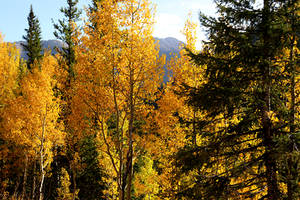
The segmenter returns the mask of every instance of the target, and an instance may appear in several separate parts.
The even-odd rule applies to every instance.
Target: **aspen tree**
[[[57,121],[59,113],[58,98],[55,98],[52,88],[54,87],[55,82],[53,78],[54,67],[57,64],[52,56],[46,55],[41,61],[39,66],[36,62],[32,69],[23,78],[20,83],[20,89],[21,95],[9,103],[8,109],[4,113],[3,118],[5,119],[4,128],[7,133],[7,138],[13,141],[17,144],[23,147],[23,152],[27,160],[32,160],[32,162],[38,160],[40,172],[39,185],[39,199],[43,199],[43,189],[44,179],[52,161],[53,155],[53,149],[54,145],[58,145],[63,143],[64,134],[61,130],[61,126]]]
[[[82,46],[78,50],[78,61],[76,68],[78,75],[78,80],[76,80],[76,96],[73,103],[75,109],[71,121],[79,124],[74,124],[74,129],[78,131],[83,130],[87,132],[91,131],[90,124],[95,127],[91,130],[96,132],[102,143],[102,153],[110,167],[107,171],[118,180],[110,182],[118,189],[110,195],[117,195],[119,199],[131,199],[131,188],[133,177],[133,171],[132,167],[137,153],[135,149],[138,136],[135,131],[134,121],[147,114],[149,106],[144,103],[152,98],[154,93],[161,83],[160,76],[162,72],[162,66],[161,62],[158,58],[158,50],[151,35],[153,22],[153,10],[150,6],[149,2],[144,0],[137,1],[133,0],[119,1],[101,1],[96,12],[89,13],[89,17],[94,20],[84,27],[86,36],[81,39]]]
[[[6,120],[4,115],[9,106],[9,102],[14,101],[17,95],[19,70],[22,66],[20,59],[20,54],[14,44],[7,43],[3,41],[2,35],[0,32],[0,155],[1,159],[0,164],[0,193],[9,195],[7,190],[6,192],[6,188],[10,186],[10,181],[13,182],[12,178],[12,174],[18,174],[17,177],[21,173],[17,170],[23,170],[23,166],[21,166],[22,158],[18,157],[20,149],[15,149],[15,153],[9,150],[13,145],[7,138],[8,135],[4,128],[4,125]],[[13,183],[19,186],[19,180]]]

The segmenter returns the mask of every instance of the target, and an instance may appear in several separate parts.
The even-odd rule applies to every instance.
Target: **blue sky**
[[[1,3],[0,12],[0,32],[5,36],[4,40],[10,42],[22,40],[22,37],[25,33],[24,29],[27,28],[27,17],[29,12],[30,4],[32,4],[35,13],[39,18],[42,31],[42,40],[54,39],[52,20],[56,21],[62,17],[59,11],[59,8],[66,5],[66,0],[5,0]],[[180,40],[184,41],[184,36],[179,32],[184,28],[184,24],[189,12],[192,12],[193,20],[198,23],[198,13],[201,11],[209,15],[214,15],[215,11],[213,0],[153,0],[151,1],[157,5],[156,22],[153,35],[160,38],[169,37],[174,37]],[[91,2],[90,0],[79,0],[79,7],[83,8]],[[198,33],[199,39],[204,39],[204,35],[200,28],[198,28],[199,32]]]
[[[215,15],[215,6],[212,0],[152,0],[156,5],[157,3],[156,24],[154,30],[154,36],[158,37],[162,37],[162,38],[171,36],[183,41],[185,40],[184,35],[180,31],[184,28],[184,24],[187,18],[189,13],[191,12],[193,21],[198,24],[197,33],[198,38],[201,40],[205,38],[204,32],[200,28],[198,17],[200,11],[206,14],[211,16]]]

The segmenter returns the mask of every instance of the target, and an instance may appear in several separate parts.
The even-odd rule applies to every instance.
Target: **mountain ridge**
[[[159,46],[159,56],[162,56],[164,53],[166,56],[166,60],[169,61],[174,55],[178,55],[179,57],[180,48],[184,43],[181,41],[177,39],[172,37],[162,38],[154,37],[155,41],[158,42]],[[42,40],[42,48],[43,50],[48,49],[50,49],[52,54],[56,54],[57,52],[56,46],[59,50],[60,49],[65,45],[62,41],[54,39],[49,39],[51,40]],[[17,46],[16,47],[20,50],[20,56],[25,60],[27,60],[28,56],[27,58],[26,52],[21,44],[25,42],[23,41],[18,41],[13,43]],[[163,82],[167,83],[168,79],[168,72],[169,72],[166,66],[164,66],[164,71]]]
[[[155,41],[158,42],[160,50],[159,53],[160,56],[164,54],[166,55],[167,60],[168,60],[173,56],[171,55],[175,54],[179,55],[180,47],[183,43],[184,44],[183,42],[175,38],[171,37],[162,38],[154,37]],[[51,40],[42,40],[42,48],[45,49],[50,49],[52,53],[52,54],[56,54],[57,52],[55,47],[58,47],[60,50],[64,45],[64,43],[59,40],[53,39],[49,39]],[[21,59],[22,58],[26,60],[27,58],[26,52],[21,44],[25,42],[23,41],[17,41],[13,43],[17,46],[16,47],[20,50]]]

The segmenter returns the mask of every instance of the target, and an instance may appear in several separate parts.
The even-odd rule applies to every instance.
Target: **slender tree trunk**
[[[271,96],[270,91],[271,87],[270,78],[270,66],[267,66],[266,82],[264,84],[265,94],[264,99],[263,116],[263,121],[262,119],[263,127],[263,140],[265,148],[265,155],[264,159],[266,168],[266,174],[268,193],[268,199],[271,200],[276,200],[280,198],[279,193],[277,175],[276,170],[277,172],[275,157],[274,159],[273,153],[274,155],[274,145],[273,143],[274,133],[272,129],[272,123],[269,114],[271,110],[270,107],[270,102]]]
[[[117,98],[116,83],[116,73],[115,64],[113,64],[112,71],[113,85],[112,83],[114,105],[116,113],[116,131],[118,136],[117,140],[118,152],[119,159],[118,186],[119,200],[124,200],[125,196],[125,187],[123,187],[123,183],[122,179],[123,169],[123,131],[120,131],[120,115],[119,106]],[[115,54],[112,54],[112,62],[115,62]]]
[[[24,200],[22,199],[26,198],[26,192],[27,176],[28,161],[28,157],[26,153],[25,155],[25,161],[24,172],[23,181],[22,190],[21,199]]]
[[[271,200],[275,200],[280,199],[278,186],[277,173],[276,163],[273,156],[272,155],[273,141],[272,143],[273,134],[271,130],[271,123],[269,118],[265,118],[263,124],[263,130],[265,149],[265,160],[264,158],[266,169],[266,174],[268,193],[268,199]]]
[[[43,192],[42,192],[44,180],[45,174],[43,173],[45,173],[42,165],[41,167],[41,181],[39,189],[39,200],[42,200],[43,198]],[[42,161],[41,164],[43,163]]]
[[[263,65],[263,77],[264,101],[264,105],[262,109],[263,141],[265,148],[265,154],[264,159],[266,170],[266,176],[268,196],[267,198],[270,200],[277,200],[280,198],[278,185],[276,163],[275,159],[273,155],[274,147],[273,141],[272,141],[274,137],[274,133],[272,129],[272,123],[269,115],[271,110],[271,77],[270,54],[269,50],[270,46],[270,37],[269,33],[271,12],[270,14],[270,0],[264,0],[264,3],[262,19],[262,23],[264,27],[263,33],[264,47],[264,59],[267,60]]]
[[[15,187],[13,195],[14,200],[15,199],[17,199],[17,195],[18,197],[17,193],[20,183],[20,176],[18,176],[18,179],[16,184]]]
[[[42,200],[43,199],[42,188],[43,190],[44,176],[44,172],[45,174],[44,169],[44,162],[43,158],[44,156],[42,152],[43,150],[42,146],[41,148],[40,155],[40,163],[41,177],[39,189],[39,200]]]
[[[127,200],[131,200],[131,192],[132,176],[132,157],[133,153],[132,150],[133,152],[132,145],[132,140],[130,143],[128,155],[128,172],[127,170],[128,174],[127,185],[126,198]]]
[[[73,168],[75,167],[74,165],[72,170],[73,176],[73,200],[77,199],[76,198],[76,186],[77,188],[76,181],[76,170]]]
[[[129,82],[130,86],[129,97],[129,108],[130,112],[129,125],[129,135],[128,133],[129,139],[129,144],[128,142],[129,147],[127,159],[127,172],[128,174],[126,198],[127,200],[131,200],[131,192],[132,174],[132,167],[133,149],[133,130],[134,112],[134,104],[133,100],[134,90],[133,92],[134,84],[134,69],[130,69],[130,73]]]
[[[196,110],[193,110],[193,129],[192,142],[195,147],[197,146],[197,142],[196,129]]]
[[[43,193],[42,191],[44,182],[45,174],[44,167],[45,169],[44,156],[44,148],[45,132],[46,126],[47,110],[47,104],[45,108],[45,113],[43,119],[42,126],[42,130],[40,152],[40,162],[41,178],[39,190],[39,200],[42,200],[43,198]]]
[[[128,174],[126,197],[127,200],[131,200],[131,193],[132,173],[132,168],[133,148],[133,131],[134,111],[134,104],[133,100],[134,92],[134,66],[133,68],[131,61],[129,64],[129,87],[130,85],[129,92],[129,110],[130,114],[129,119],[129,132],[128,137],[129,135],[129,144],[128,142],[129,148],[127,158],[127,170],[126,170]],[[131,13],[131,22],[133,25],[135,21],[134,14],[135,13]],[[131,55],[133,55],[133,48],[131,44]],[[131,4],[131,7],[133,11],[133,4]]]
[[[118,144],[119,161],[119,165],[118,184],[119,198],[120,200],[124,200],[125,196],[125,188],[121,186],[123,186],[122,180],[123,168],[123,135],[120,131],[119,122],[120,124],[120,115],[117,101],[116,94],[115,82],[114,73],[113,75],[113,79],[114,83],[113,90],[114,96],[114,100],[116,112],[116,129],[118,137],[117,146]],[[114,70],[113,71],[115,74]]]
[[[32,200],[36,199],[35,198],[35,194],[36,184],[36,161],[34,161],[33,164],[33,176],[32,191]]]
[[[294,49],[295,38],[294,36],[291,40],[290,54],[289,57],[289,63],[291,70],[291,92],[290,90],[291,97],[290,116],[290,138],[291,143],[289,143],[289,153],[292,153],[294,149],[293,148],[293,135],[295,132],[295,101],[296,103],[295,89],[296,85],[295,80],[295,72],[294,57],[294,53],[293,49]],[[293,165],[292,156],[288,154],[288,158],[287,165],[288,163],[287,187],[287,195],[288,195],[287,199],[289,200],[293,200],[294,198],[293,183],[292,185],[293,178],[294,178],[298,175],[293,173]]]

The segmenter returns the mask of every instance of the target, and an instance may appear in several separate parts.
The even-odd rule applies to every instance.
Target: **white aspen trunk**
[[[44,166],[45,168],[44,164],[45,166],[44,159],[44,145],[45,131],[46,125],[47,109],[47,104],[46,107],[46,111],[43,119],[42,126],[42,134],[41,138],[40,153],[40,162],[41,178],[39,190],[39,200],[42,200],[43,198],[43,194],[42,192],[44,180],[45,175]]]

